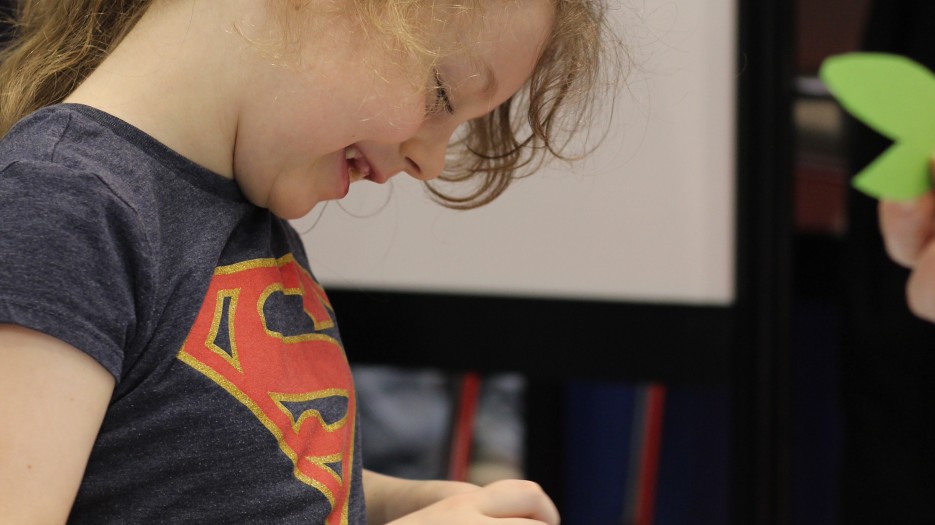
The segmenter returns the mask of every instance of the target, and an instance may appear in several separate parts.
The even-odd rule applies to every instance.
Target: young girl
[[[585,101],[598,69],[603,10],[598,0],[510,0],[458,3],[404,0],[22,0],[16,37],[0,59],[0,301],[0,523],[385,523],[404,524],[559,523],[556,508],[534,483],[503,481],[484,487],[445,481],[408,481],[362,471],[353,383],[328,299],[313,277],[298,237],[285,220],[301,217],[323,200],[343,198],[350,183],[365,179],[381,184],[399,172],[428,182],[439,177],[468,184],[467,194],[435,196],[453,207],[467,207],[488,201],[503,191],[519,167],[534,166],[542,152],[555,152],[570,100]],[[452,148],[448,143],[462,123],[467,125]]]

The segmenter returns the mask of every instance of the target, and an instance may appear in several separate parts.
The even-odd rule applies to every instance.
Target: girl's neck
[[[229,2],[198,2],[191,0],[179,0],[159,4],[150,9],[112,53],[65,101],[92,106],[120,118],[147,133],[189,159],[226,177],[233,177],[233,154],[237,125],[237,102],[238,84],[236,58],[245,46],[245,41],[232,30],[234,21],[224,17],[230,11],[222,7]]]

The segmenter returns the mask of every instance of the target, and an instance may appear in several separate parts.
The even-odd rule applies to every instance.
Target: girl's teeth
[[[370,168],[363,159],[363,155],[354,147],[349,147],[345,149],[345,158],[349,161],[348,168],[349,175],[352,181],[363,179],[370,175]]]

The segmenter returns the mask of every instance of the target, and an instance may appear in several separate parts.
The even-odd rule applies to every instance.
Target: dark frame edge
[[[732,523],[739,525],[767,525],[790,523],[791,515],[789,459],[791,394],[790,389],[790,357],[792,237],[792,170],[793,144],[792,105],[794,10],[792,3],[781,0],[738,0],[738,109],[737,222],[737,328],[731,374],[733,435],[732,454]]]
[[[538,380],[584,379],[650,381],[697,384],[727,384],[733,329],[731,307],[606,302],[555,299],[389,291],[357,291],[331,288],[328,293],[339,316],[344,342],[353,363],[390,364],[407,367],[436,367],[451,371],[468,370],[483,372],[516,371]]]

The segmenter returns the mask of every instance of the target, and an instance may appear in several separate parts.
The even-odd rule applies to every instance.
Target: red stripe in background
[[[658,384],[652,384],[647,389],[644,436],[639,460],[640,464],[636,502],[635,525],[652,525],[654,520],[654,511],[658,470],[661,447],[666,390],[665,386]]]
[[[449,461],[449,479],[456,481],[467,481],[471,457],[471,451],[475,417],[478,403],[481,381],[479,374],[471,372],[462,375],[453,427]]]

